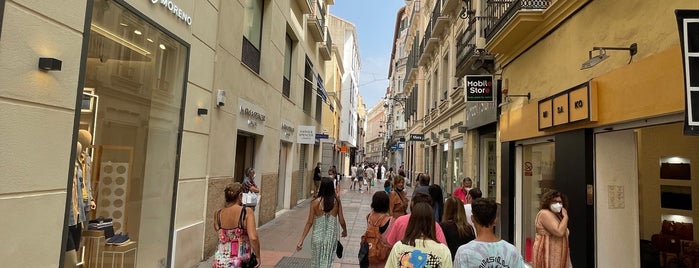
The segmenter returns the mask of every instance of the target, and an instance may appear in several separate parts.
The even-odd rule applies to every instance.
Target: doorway
[[[248,167],[254,167],[254,156],[255,139],[254,135],[248,133],[242,132],[238,132],[236,146],[236,150],[235,165],[233,177],[235,182],[238,182],[242,183],[245,175],[243,170]]]
[[[291,143],[281,142],[280,143],[279,160],[278,179],[277,200],[277,204],[276,211],[279,211],[285,208],[285,198],[286,194],[285,191],[287,183],[287,180],[290,176],[287,175],[287,171],[288,157],[290,151]]]
[[[496,143],[495,134],[488,134],[481,136],[480,141],[480,176],[474,182],[479,188],[483,190],[483,197],[496,197],[497,191],[497,187],[496,178],[497,174],[496,157]]]

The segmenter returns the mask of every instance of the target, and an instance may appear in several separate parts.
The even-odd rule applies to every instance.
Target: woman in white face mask
[[[534,268],[561,268],[572,267],[570,259],[570,252],[568,240],[569,231],[567,226],[569,219],[567,211],[567,200],[563,194],[555,190],[550,190],[542,196],[540,210],[536,216],[535,224],[536,228],[536,236],[533,248],[532,264]]]

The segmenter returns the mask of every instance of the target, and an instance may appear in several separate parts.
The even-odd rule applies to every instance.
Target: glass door
[[[497,192],[497,184],[496,180],[497,176],[496,141],[494,134],[489,134],[481,137],[481,141],[480,150],[481,154],[480,169],[480,178],[477,178],[474,183],[483,191],[483,197],[487,197],[496,198]]]
[[[527,261],[531,261],[531,252],[535,236],[535,218],[540,208],[540,196],[554,186],[554,161],[555,143],[551,142],[537,144],[524,145],[522,149],[522,163],[521,167],[522,181],[522,185],[521,189],[522,195],[522,241],[524,241],[524,250],[523,255]]]

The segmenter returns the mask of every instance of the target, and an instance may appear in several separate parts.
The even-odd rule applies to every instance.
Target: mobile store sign
[[[467,75],[465,78],[465,87],[466,101],[468,102],[472,101],[481,102],[490,102],[494,101],[493,79],[493,75]]]
[[[683,60],[685,89],[685,112],[684,135],[699,135],[699,10],[676,10],[675,12],[677,21]]]
[[[190,26],[192,25],[192,17],[186,12],[177,6],[176,4],[169,0],[151,0],[149,1],[153,4],[158,4],[162,5],[162,7],[168,10],[183,22]]]

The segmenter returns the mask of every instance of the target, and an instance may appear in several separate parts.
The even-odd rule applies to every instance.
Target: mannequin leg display
[[[77,252],[80,247],[80,243],[82,231],[81,224],[70,226],[68,228],[68,236],[64,262],[64,267],[68,268],[69,267],[76,267],[79,261]]]
[[[77,256],[77,252],[74,250],[70,250],[65,252],[64,263],[63,267],[68,268],[76,267],[78,262]]]

